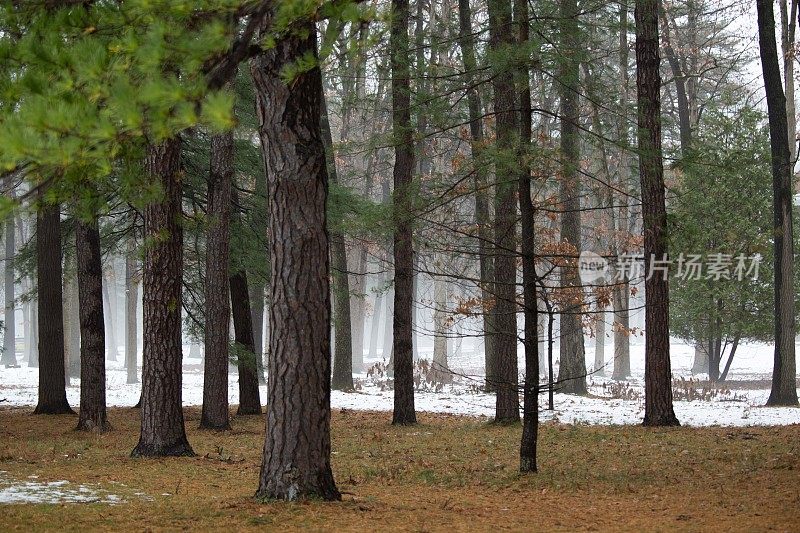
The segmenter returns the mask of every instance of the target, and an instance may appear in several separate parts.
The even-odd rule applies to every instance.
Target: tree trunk
[[[111,299],[111,294],[108,288],[109,284],[107,279],[102,287],[104,296],[104,310],[106,329],[106,337],[108,340],[106,348],[107,354],[106,356],[109,361],[117,361],[117,345],[115,335],[113,319],[113,305]]]
[[[126,312],[126,345],[125,352],[126,356],[127,382],[129,384],[139,383],[137,371],[138,335],[137,315],[138,293],[139,284],[136,275],[135,243],[133,237],[128,240],[128,247],[125,262],[126,300],[125,298]]]
[[[340,499],[330,465],[331,306],[329,284],[329,245],[326,215],[328,176],[320,124],[322,82],[319,65],[295,74],[290,84],[283,82],[285,69],[306,56],[316,56],[316,32],[313,22],[302,25],[303,35],[292,31],[259,55],[251,65],[256,89],[260,139],[269,179],[269,246],[272,265],[270,288],[270,330],[266,437],[257,497],[290,500],[309,498]]]
[[[787,128],[790,156],[790,167],[792,175],[797,157],[797,129],[795,109],[795,93],[794,66],[796,58],[795,47],[795,33],[797,21],[797,0],[792,0],[790,12],[787,8],[787,0],[780,0],[781,24],[781,38],[782,44],[787,123]]]
[[[30,351],[28,359],[28,367],[39,367],[39,354],[38,343],[39,339],[38,314],[38,303],[39,299],[37,298],[31,302],[29,309],[30,315],[29,319],[30,323],[30,337],[29,344]]]
[[[81,374],[80,342],[80,330],[79,309],[77,280],[75,272],[75,256],[70,255],[67,270],[70,276],[65,276],[62,292],[64,315],[65,355],[67,378],[66,383],[69,387],[71,377],[79,378]]]
[[[446,323],[447,317],[447,309],[448,289],[446,280],[438,275],[434,280],[434,308],[433,312],[434,332],[434,341],[432,363],[432,374],[436,382],[441,383],[451,383],[452,377],[448,363],[448,328]]]
[[[205,429],[230,430],[228,390],[230,312],[229,289],[229,249],[230,245],[231,189],[234,170],[234,139],[232,131],[211,137],[211,156],[208,186],[208,216],[211,224],[208,229],[205,274],[205,346],[203,400],[200,427]]]
[[[667,259],[665,192],[661,143],[660,90],[661,85],[658,30],[658,0],[636,0],[635,16],[636,24],[636,50],[640,173],[642,196],[642,214],[644,222],[644,254],[646,268],[653,262]],[[667,276],[651,271],[645,282],[645,414],[643,423],[647,426],[676,426],[680,424],[673,411],[672,397],[669,335],[669,297]]]
[[[4,293],[5,299],[5,316],[3,326],[4,340],[1,364],[7,367],[15,367],[17,364],[16,356],[15,317],[15,296],[14,287],[15,283],[14,267],[15,245],[15,238],[14,217],[7,217],[5,227]]]
[[[254,351],[252,314],[249,307],[251,301],[248,296],[248,281],[245,271],[241,270],[232,275],[229,280],[231,301],[237,356],[239,403],[236,415],[261,415],[260,393],[259,389],[257,359],[258,355]]]
[[[595,353],[593,374],[597,376],[605,376],[605,344],[606,328],[605,317],[606,313],[605,308],[598,308],[597,313],[597,319],[595,325]]]
[[[694,350],[694,356],[693,361],[692,374],[708,373],[709,369],[709,360],[707,350],[702,340],[695,341]]]
[[[523,429],[520,447],[520,472],[537,472],[537,464],[539,370],[538,335],[538,298],[536,286],[537,280],[535,257],[535,212],[531,196],[531,170],[528,164],[523,163],[518,183],[518,197],[521,220],[521,247],[523,278],[524,331],[525,375],[523,398]],[[528,66],[529,62],[527,57],[520,67],[519,79],[521,87],[519,92],[521,116],[520,128],[521,146],[521,161],[528,161],[528,151],[532,133],[531,114],[531,96]],[[514,13],[519,33],[518,40],[521,47],[527,47],[529,42],[529,25],[528,0],[514,0]]]
[[[767,101],[772,159],[774,224],[774,257],[775,347],[772,386],[767,405],[797,405],[795,346],[795,321],[793,271],[792,181],[786,110],[786,99],[783,91],[775,39],[775,26],[772,1],[757,0],[760,53]]]
[[[36,242],[38,303],[39,367],[38,403],[33,414],[74,414],[67,401],[66,388],[62,294],[62,257],[60,209],[57,205],[41,205],[37,218],[37,238]]]
[[[565,301],[560,318],[560,363],[558,379],[561,392],[583,395],[587,393],[585,353],[581,316],[584,297],[577,266],[577,258],[581,251],[581,220],[580,207],[581,187],[579,174],[580,166],[580,149],[579,130],[580,118],[579,95],[579,63],[576,58],[584,44],[581,40],[577,19],[579,14],[577,0],[560,0],[560,35],[561,59],[559,85],[561,96],[561,171],[560,194],[563,213],[561,217],[561,241],[569,245],[575,256],[569,259],[561,268],[561,287]]]
[[[626,250],[621,245],[622,228],[628,228],[628,196],[623,192],[628,190],[629,168],[628,144],[629,140],[628,107],[629,98],[628,51],[628,0],[621,0],[619,10],[620,27],[619,32],[619,54],[620,90],[619,94],[620,114],[617,128],[620,141],[617,188],[624,193],[619,194],[617,200],[620,206],[618,211],[612,210],[614,229],[614,252],[617,257]],[[614,317],[614,359],[612,379],[619,380],[627,378],[630,374],[630,338],[629,301],[630,291],[627,275],[612,287],[612,301]]]
[[[351,316],[351,300],[347,259],[344,234],[339,231],[330,233],[330,242],[332,267],[334,314],[334,326],[336,338],[333,364],[332,389],[350,391],[354,389],[352,376],[353,366],[353,342]],[[335,186],[338,180],[335,157],[324,90],[321,89],[321,111],[320,109],[322,139],[325,146],[326,160],[329,183]]]
[[[145,162],[145,171],[150,180],[160,185],[165,194],[162,199],[147,206],[144,213],[145,239],[147,243],[143,271],[143,357],[140,440],[130,455],[135,456],[190,456],[194,453],[186,438],[182,408],[182,338],[181,315],[182,302],[183,238],[181,222],[182,172],[180,160],[181,140],[176,137],[157,144],[148,144]]]
[[[469,0],[459,0],[459,35],[458,40],[462,55],[467,82],[467,94],[472,157],[475,162],[474,182],[475,192],[475,220],[477,227],[480,287],[480,294],[483,306],[483,321],[485,376],[495,375],[495,358],[491,305],[494,300],[492,292],[493,262],[491,245],[492,241],[486,173],[481,162],[481,150],[483,146],[484,138],[482,118],[483,112],[479,93],[474,85],[477,69],[471,11]],[[494,383],[486,378],[485,385],[487,391],[494,391]]]
[[[413,354],[413,301],[414,297],[413,276],[414,257],[412,220],[414,151],[410,109],[410,94],[409,41],[408,36],[409,14],[408,0],[392,0],[392,14],[390,34],[390,46],[392,77],[392,118],[395,152],[395,160],[393,172],[394,237],[393,246],[395,275],[394,282],[393,344],[394,400],[393,424],[405,425],[416,423],[414,400]]]
[[[88,431],[105,431],[111,428],[107,420],[106,402],[105,333],[103,306],[103,276],[99,229],[96,216],[91,222],[77,221],[76,228],[76,251],[78,296],[79,298],[81,381],[79,417],[77,429]]]
[[[496,248],[494,266],[495,281],[494,285],[495,301],[493,322],[496,329],[494,334],[495,366],[493,373],[487,376],[487,380],[494,383],[497,392],[495,415],[495,422],[513,422],[519,420],[516,308],[516,232],[517,210],[514,185],[517,180],[512,177],[520,173],[516,165],[496,164],[496,182],[494,239]],[[492,84],[493,90],[498,149],[508,152],[515,152],[514,140],[517,136],[518,123],[513,73],[506,65],[494,75]],[[511,0],[491,0],[487,3],[490,35],[489,47],[494,54],[510,54],[515,44],[512,22]]]
[[[382,309],[384,305],[384,294],[385,272],[380,272],[377,277],[377,288],[373,305],[373,315],[371,320],[368,356],[371,359],[377,359],[377,349],[380,332],[380,327],[382,323]],[[381,268],[379,264],[377,268]]]

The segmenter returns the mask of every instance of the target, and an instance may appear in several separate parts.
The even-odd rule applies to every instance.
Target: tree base
[[[646,427],[678,427],[681,425],[677,418],[674,414],[669,415],[655,416],[645,416],[642,425]]]
[[[135,458],[144,457],[192,457],[196,455],[188,442],[185,441],[166,446],[158,446],[150,444],[144,444],[140,441],[131,453],[131,457]]]
[[[113,429],[112,425],[105,421],[101,423],[97,423],[96,421],[89,419],[84,420],[79,420],[77,427],[75,429],[76,431],[95,432],[101,433],[109,431]]]
[[[35,415],[59,415],[63,414],[76,415],[75,411],[67,404],[65,399],[64,402],[60,402],[52,404],[38,404],[33,413]]]
[[[787,395],[770,394],[765,406],[770,407],[798,407],[799,405],[797,395],[785,394]]]
[[[538,471],[536,460],[535,458],[521,457],[520,460],[520,473],[537,473]]]
[[[326,476],[322,475],[319,487],[302,489],[296,484],[291,484],[268,482],[265,487],[262,478],[262,485],[256,493],[255,497],[260,501],[306,501],[310,500],[341,501],[341,494],[336,487],[332,476]]]
[[[236,416],[248,416],[261,415],[262,411],[260,406],[252,407],[244,406],[240,405],[237,409]]]
[[[221,431],[229,431],[232,429],[230,425],[229,420],[221,424],[215,424],[203,419],[202,418],[198,428],[204,430]]]

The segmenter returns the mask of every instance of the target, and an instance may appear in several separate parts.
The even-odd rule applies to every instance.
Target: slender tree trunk
[[[795,345],[795,322],[793,266],[792,183],[786,105],[778,62],[773,5],[770,0],[757,0],[759,44],[767,101],[772,159],[774,226],[774,257],[775,347],[772,386],[767,405],[797,405]]]
[[[333,366],[332,389],[352,391],[354,387],[352,376],[353,366],[353,344],[351,316],[351,302],[347,258],[344,234],[339,231],[333,231],[330,235],[331,258],[332,266],[334,314],[334,326],[336,337]],[[329,183],[335,186],[338,181],[335,158],[324,90],[320,87],[321,97],[321,111],[320,109],[322,139],[325,147]]]
[[[139,382],[137,371],[138,335],[137,315],[138,293],[139,284],[136,274],[135,243],[133,238],[129,238],[127,252],[125,259],[125,266],[126,296],[125,300],[126,310],[126,329],[125,333],[126,337],[126,346],[125,350],[126,358],[127,380],[127,384],[134,384]]]
[[[794,66],[796,58],[795,47],[795,35],[797,20],[797,0],[791,0],[791,10],[787,9],[787,0],[780,0],[781,26],[781,35],[783,58],[783,66],[786,102],[787,130],[790,154],[790,167],[793,174],[797,156],[797,130],[795,104],[795,93]]]
[[[106,329],[106,337],[108,341],[106,346],[107,354],[106,358],[110,361],[117,361],[117,345],[115,335],[113,317],[113,306],[111,298],[111,294],[108,288],[109,284],[107,279],[103,285],[104,303],[104,310]]]
[[[78,295],[79,299],[81,380],[79,419],[77,429],[88,431],[105,431],[111,428],[107,420],[106,404],[105,333],[103,307],[103,277],[99,227],[96,216],[91,222],[77,221],[76,228],[76,251]]]
[[[495,299],[492,293],[493,261],[491,246],[492,240],[489,209],[488,184],[485,167],[481,159],[481,151],[484,140],[482,120],[482,108],[480,96],[474,84],[477,69],[471,11],[469,0],[459,0],[459,36],[458,40],[462,55],[467,82],[467,94],[472,158],[476,165],[474,182],[475,192],[475,218],[477,229],[480,287],[480,293],[483,306],[483,321],[485,376],[494,375],[495,359],[491,304]],[[494,383],[486,378],[485,386],[488,391],[494,391]]]
[[[248,282],[245,271],[239,270],[232,275],[229,280],[232,313],[234,327],[237,358],[239,400],[237,415],[261,415],[261,408],[257,366],[256,361],[257,355],[254,350],[252,314],[250,310],[250,300],[248,296]]]
[[[605,345],[606,327],[605,318],[606,312],[605,308],[598,308],[597,315],[597,320],[595,324],[595,356],[593,373],[598,376],[605,376]]]
[[[145,171],[149,178],[160,185],[164,192],[164,198],[147,206],[144,215],[146,249],[143,272],[143,320],[144,328],[140,439],[131,456],[190,456],[194,453],[186,437],[182,407],[182,341],[181,310],[182,306],[183,236],[181,224],[182,172],[180,161],[181,149],[181,138],[172,138],[161,143],[148,145],[145,161]]]
[[[316,56],[316,33],[313,21],[301,26],[304,35],[292,31],[254,59],[252,70],[256,89],[262,151],[269,171],[269,243],[272,266],[270,288],[270,333],[266,435],[257,497],[290,500],[307,498],[340,499],[330,465],[331,306],[329,284],[329,243],[326,215],[328,176],[320,124],[322,82],[319,65],[297,73],[288,85],[283,80],[284,70],[306,56]]]
[[[4,339],[2,358],[0,363],[8,367],[13,367],[17,366],[16,354],[15,317],[15,283],[14,267],[15,245],[15,230],[13,217],[6,218],[5,231],[4,289],[5,305],[5,316],[3,325]]]
[[[62,291],[64,315],[65,355],[67,378],[66,383],[69,387],[71,377],[79,378],[81,374],[80,337],[79,302],[75,262],[77,257],[70,255],[68,259],[69,264],[68,268],[69,276],[65,276],[64,285]]]
[[[620,112],[617,130],[620,143],[617,188],[623,192],[628,190],[629,168],[628,144],[629,140],[628,110],[629,94],[628,57],[628,20],[629,16],[627,0],[621,0],[619,10],[620,27],[619,32],[620,50],[619,54],[620,88],[619,96]],[[630,374],[630,338],[629,301],[630,291],[627,275],[612,287],[612,301],[614,317],[614,359],[612,379],[619,380],[627,378]],[[621,245],[622,230],[628,226],[628,199],[626,194],[619,194],[616,200],[620,205],[619,210],[612,210],[614,228],[614,252],[617,257],[627,251]]]
[[[561,267],[561,286],[565,300],[560,317],[560,363],[558,379],[561,391],[573,394],[587,394],[585,352],[581,315],[584,296],[577,268],[577,258],[581,251],[581,222],[580,205],[581,187],[579,174],[580,166],[580,153],[579,128],[580,118],[579,95],[579,61],[576,57],[584,45],[581,40],[578,24],[578,9],[577,0],[560,0],[560,29],[561,63],[559,75],[561,99],[561,171],[560,194],[563,213],[561,219],[561,241],[573,248],[575,257]]]
[[[28,367],[39,367],[39,350],[38,346],[39,338],[38,315],[38,305],[39,299],[37,298],[31,302],[29,309],[30,313],[30,347],[29,345],[30,351],[28,361]]]
[[[368,356],[371,360],[377,358],[377,349],[380,332],[380,327],[382,323],[382,311],[384,304],[384,294],[385,272],[380,272],[377,277],[377,288],[373,305],[373,315],[371,320],[369,345],[368,352]]]
[[[487,376],[487,380],[494,383],[497,392],[495,415],[495,422],[513,422],[519,420],[516,309],[516,222],[515,179],[511,178],[520,171],[513,165],[498,164],[495,171],[497,183],[496,187],[494,239],[496,247],[494,265],[495,281],[494,285],[495,301],[493,322],[496,329],[494,336],[494,347],[496,355],[494,373]],[[498,148],[510,154],[516,150],[515,140],[518,136],[517,106],[512,71],[506,65],[493,76],[494,108]],[[490,48],[494,54],[510,54],[515,42],[512,24],[511,0],[490,0],[487,5],[489,18]]]
[[[537,463],[539,370],[538,313],[537,276],[535,258],[535,211],[531,196],[531,170],[528,162],[528,151],[532,134],[530,76],[528,68],[529,63],[527,59],[520,65],[520,132],[521,142],[520,159],[523,163],[518,183],[518,197],[521,220],[521,247],[523,278],[524,331],[525,375],[523,398],[523,429],[520,447],[520,472],[537,472]],[[528,0],[514,0],[514,16],[517,21],[518,41],[521,47],[529,47],[529,25]]]
[[[62,256],[60,209],[57,205],[41,205],[37,218],[37,228],[36,243],[38,287],[39,375],[38,402],[33,414],[74,414],[67,401],[66,394],[66,384],[62,296]]]
[[[658,0],[636,0],[635,16],[636,24],[636,48],[640,175],[642,194],[642,214],[644,222],[644,249],[645,265],[650,266],[651,262],[666,260],[667,254],[665,193],[661,145],[660,90],[661,86],[658,29]],[[669,335],[669,296],[667,275],[651,271],[645,282],[645,407],[644,426],[675,426],[680,425],[673,411],[672,396]]]
[[[234,138],[232,131],[211,137],[211,157],[208,187],[208,214],[210,221],[207,238],[207,249],[205,271],[205,345],[203,402],[200,427],[205,429],[224,430],[230,429],[228,390],[230,312],[229,289],[229,265],[231,193],[232,180],[234,172]]]
[[[447,309],[448,289],[446,280],[438,275],[434,280],[434,309],[433,313],[434,331],[434,341],[432,363],[433,376],[438,383],[449,383],[453,380],[448,363],[448,328],[446,323],[447,317]]]
[[[416,423],[414,400],[413,356],[413,274],[414,258],[412,221],[414,152],[410,104],[409,40],[408,36],[409,14],[408,0],[392,0],[392,16],[390,34],[390,47],[392,74],[392,119],[395,149],[395,160],[393,172],[394,186],[393,197],[395,230],[393,246],[395,275],[394,292],[393,337],[394,402],[393,424],[405,425]]]

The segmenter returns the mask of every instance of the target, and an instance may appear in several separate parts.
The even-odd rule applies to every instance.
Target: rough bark
[[[661,142],[660,91],[661,84],[658,30],[658,0],[637,0],[635,9],[638,121],[639,130],[638,141],[642,198],[642,213],[644,224],[644,254],[646,265],[652,260],[664,260],[667,256],[665,193]],[[680,424],[673,411],[672,397],[669,335],[669,306],[668,277],[657,273],[645,277],[645,414],[643,424],[647,426],[676,426]]]
[[[773,188],[774,266],[774,294],[775,346],[772,386],[767,405],[798,405],[796,386],[795,335],[795,321],[793,269],[792,181],[786,110],[786,100],[783,90],[775,38],[775,25],[772,1],[767,0],[757,0],[759,46],[767,101],[772,161]]]
[[[393,341],[394,399],[393,424],[407,425],[416,423],[414,400],[413,356],[413,270],[414,260],[412,218],[414,152],[410,102],[409,39],[408,35],[409,15],[408,0],[392,0],[392,14],[390,34],[390,46],[392,78],[392,122],[395,148],[393,204],[394,226],[393,252],[394,256],[394,290]]]
[[[560,195],[563,212],[561,216],[561,242],[570,245],[576,258],[569,258],[561,268],[561,285],[564,301],[560,318],[560,363],[558,379],[561,393],[586,394],[586,374],[585,351],[581,319],[583,293],[577,267],[577,258],[581,251],[580,231],[581,227],[580,201],[581,187],[579,174],[580,156],[579,126],[580,120],[579,93],[579,62],[577,58],[582,46],[577,20],[578,12],[577,0],[560,0],[560,65],[559,88],[561,96],[561,168]]]
[[[99,228],[96,218],[90,222],[78,221],[76,225],[76,251],[78,296],[79,300],[81,380],[79,418],[76,429],[87,431],[105,431],[109,429],[106,406],[105,331],[103,307],[103,278]]]
[[[517,210],[515,192],[518,171],[514,166],[497,163],[495,172],[496,178],[494,240],[496,248],[494,256],[494,285],[495,301],[493,323],[496,330],[494,334],[495,363],[493,373],[487,376],[487,380],[494,383],[496,391],[495,422],[513,422],[519,420],[516,310],[516,240]],[[512,71],[507,65],[495,71],[492,83],[498,149],[507,153],[515,150],[515,140],[518,136],[517,105]],[[515,43],[512,21],[511,0],[491,0],[487,3],[489,22],[489,49],[495,54],[509,54]]]
[[[181,324],[183,253],[182,249],[183,237],[181,222],[182,172],[180,163],[181,139],[176,137],[157,144],[148,145],[145,160],[145,171],[149,179],[158,184],[163,190],[163,198],[147,206],[144,213],[144,236],[146,244],[143,272],[143,357],[140,440],[130,455],[134,457],[147,456],[188,456],[195,455],[186,437],[182,407],[182,328]]]
[[[230,429],[228,389],[230,311],[229,288],[229,253],[230,245],[231,189],[234,170],[234,142],[233,131],[212,136],[210,168],[208,183],[208,216],[211,224],[208,229],[205,274],[205,345],[203,400],[200,427],[205,429],[224,430]]]
[[[302,28],[305,35],[287,34],[253,60],[252,71],[256,89],[260,140],[268,171],[269,195],[269,247],[272,266],[270,285],[270,336],[268,356],[268,387],[266,437],[257,496],[261,498],[291,500],[307,498],[340,499],[330,465],[330,385],[331,371],[330,350],[331,320],[329,246],[326,215],[328,176],[320,124],[321,72],[318,66],[295,74],[290,83],[284,82],[282,74],[285,68],[307,55],[316,55],[316,31],[313,23],[305,23]]]
[[[66,399],[66,386],[62,294],[62,257],[60,209],[57,205],[42,205],[37,216],[36,237],[38,303],[38,339],[39,369],[38,402],[33,414],[74,414]]]

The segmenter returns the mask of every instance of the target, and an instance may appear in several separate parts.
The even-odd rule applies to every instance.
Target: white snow
[[[589,378],[590,396],[582,397],[555,393],[554,411],[547,410],[547,396],[540,395],[541,419],[574,424],[639,424],[644,414],[643,395],[644,348],[639,337],[631,346],[632,376],[627,382],[634,399],[613,398],[609,388],[612,380],[594,375]],[[684,426],[739,426],[800,424],[800,408],[764,408],[769,389],[726,390],[724,386],[711,400],[675,401],[675,413]],[[482,355],[470,349],[450,355],[449,364],[455,373],[470,377],[460,379],[461,383],[447,386],[440,392],[417,391],[415,395],[416,410],[421,411],[491,417],[494,411],[494,395],[479,392],[483,371]],[[730,382],[762,380],[768,385],[772,370],[773,346],[764,344],[742,344],[737,352],[729,376]],[[16,406],[35,406],[37,398],[38,369],[23,365],[19,368],[0,368],[0,399],[5,400],[1,405]],[[333,391],[331,401],[332,409],[391,411],[393,404],[393,392],[367,380],[365,372],[355,376],[362,385],[362,389],[351,393]],[[107,402],[109,406],[132,406],[139,400],[140,384],[127,384],[121,356],[117,362],[109,362],[107,376]],[[184,356],[183,405],[190,406],[202,404],[202,361]],[[671,347],[673,378],[697,379],[704,376],[692,376],[693,348],[673,339]],[[230,404],[238,403],[237,372],[232,368],[229,385]],[[67,391],[70,404],[77,407],[79,400],[79,380],[73,379]],[[586,339],[587,369],[593,364],[593,343]],[[605,354],[614,354],[610,339],[606,343]],[[266,387],[261,387],[262,403],[266,397]],[[524,368],[524,361],[520,356],[520,373]],[[366,360],[367,368],[378,360]],[[430,356],[422,348],[422,357]]]
[[[72,503],[97,503],[114,504],[125,503],[124,499],[99,487],[91,487],[81,484],[73,484],[66,480],[46,482],[13,480],[8,477],[6,472],[0,470],[0,504],[49,504]],[[28,479],[35,479],[39,476],[31,475]]]

